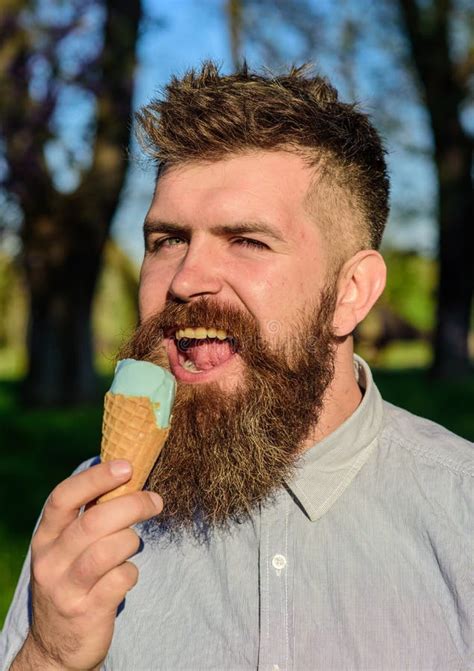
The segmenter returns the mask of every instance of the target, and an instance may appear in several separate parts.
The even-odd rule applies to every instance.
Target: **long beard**
[[[233,392],[223,392],[217,383],[194,385],[178,383],[171,428],[166,444],[147,481],[146,488],[159,493],[164,499],[164,512],[146,526],[150,537],[176,540],[186,532],[199,541],[206,540],[214,528],[225,528],[248,519],[258,505],[270,502],[278,490],[293,477],[303,443],[317,424],[326,390],[334,375],[334,347],[336,340],[330,327],[335,305],[335,290],[330,286],[322,293],[318,308],[294,326],[293,336],[274,350],[262,339],[256,321],[229,306],[220,306],[206,299],[190,304],[169,303],[161,313],[143,323],[120,353],[121,358],[142,359],[169,366],[163,355],[162,337],[169,327],[190,324],[217,324],[238,338],[238,352],[246,366],[241,384]]]

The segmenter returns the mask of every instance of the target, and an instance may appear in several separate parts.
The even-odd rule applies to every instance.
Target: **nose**
[[[187,252],[176,271],[173,277],[169,288],[169,292],[172,297],[181,301],[188,302],[195,298],[204,296],[215,295],[221,291],[223,283],[218,268],[217,252],[202,244],[194,244],[190,242]]]

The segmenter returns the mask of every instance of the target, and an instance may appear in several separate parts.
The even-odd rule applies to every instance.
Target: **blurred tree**
[[[227,20],[230,38],[230,47],[233,66],[234,70],[238,69],[241,59],[242,20],[243,10],[243,0],[226,0],[227,4],[226,3]]]
[[[96,383],[93,365],[91,329],[91,307],[105,244],[127,168],[126,153],[129,137],[136,42],[141,12],[139,1],[118,0],[3,0],[0,16],[0,185],[4,195],[21,213],[22,260],[29,292],[28,371],[24,385],[25,399],[32,404],[76,403],[91,400],[95,395]],[[68,114],[66,128],[62,111],[75,106],[90,109],[90,122],[84,130],[83,157],[73,142],[69,124],[74,124],[74,115]]]
[[[474,81],[474,6],[466,7],[463,13],[470,24],[470,33],[467,47],[460,57],[453,42],[453,0],[432,0],[426,3],[413,0],[398,0],[402,16],[402,22],[420,85],[422,99],[429,115],[434,145],[434,157],[438,182],[439,261],[440,273],[439,277],[435,342],[434,372],[443,377],[465,373],[469,368],[468,340],[474,283],[474,206],[472,165],[473,139],[465,129],[462,119],[463,106],[471,95]]]
[[[386,0],[377,4],[367,0],[342,0],[328,5],[311,0],[240,0],[240,44],[244,33],[251,45],[263,51],[264,60],[274,65],[290,60],[320,60],[342,85],[348,97],[369,100],[378,124],[394,144],[411,155],[411,163],[422,155],[430,155],[434,163],[438,192],[436,212],[439,234],[438,251],[439,267],[433,372],[440,376],[456,376],[469,370],[468,340],[474,285],[474,252],[472,151],[473,147],[472,129],[474,69],[474,5],[467,0]],[[409,198],[405,192],[402,202],[395,203],[399,220],[415,220],[421,212],[430,213],[431,203],[422,202],[420,192]],[[427,120],[432,142],[422,143],[415,135],[413,119]],[[237,29],[236,10],[228,13],[232,35]],[[469,108],[471,117],[470,131],[467,122]]]

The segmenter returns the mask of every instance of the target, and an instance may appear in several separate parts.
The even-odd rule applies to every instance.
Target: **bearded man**
[[[353,354],[353,331],[378,299],[385,285],[385,265],[378,251],[388,212],[388,182],[381,140],[366,116],[354,106],[339,102],[334,88],[325,80],[298,68],[276,78],[243,70],[224,77],[211,62],[170,82],[163,99],[155,100],[138,114],[141,141],[157,162],[158,180],[144,227],[145,251],[140,284],[140,325],[121,355],[168,365],[179,383],[170,436],[144,490],[95,506],[90,502],[131,478],[128,462],[87,463],[55,489],[45,505],[5,627],[3,660],[13,670],[292,669],[468,669],[472,643],[468,577],[470,524],[468,518],[470,444],[436,425],[383,402],[366,363]]]

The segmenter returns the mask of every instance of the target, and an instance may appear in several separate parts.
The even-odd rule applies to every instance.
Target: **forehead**
[[[287,152],[274,152],[252,152],[209,163],[193,163],[170,168],[159,178],[150,212],[162,219],[170,219],[175,223],[204,226],[208,224],[247,220],[264,220],[284,231],[298,230],[307,226],[315,227],[306,208],[306,196],[313,179],[313,172],[300,157]]]

